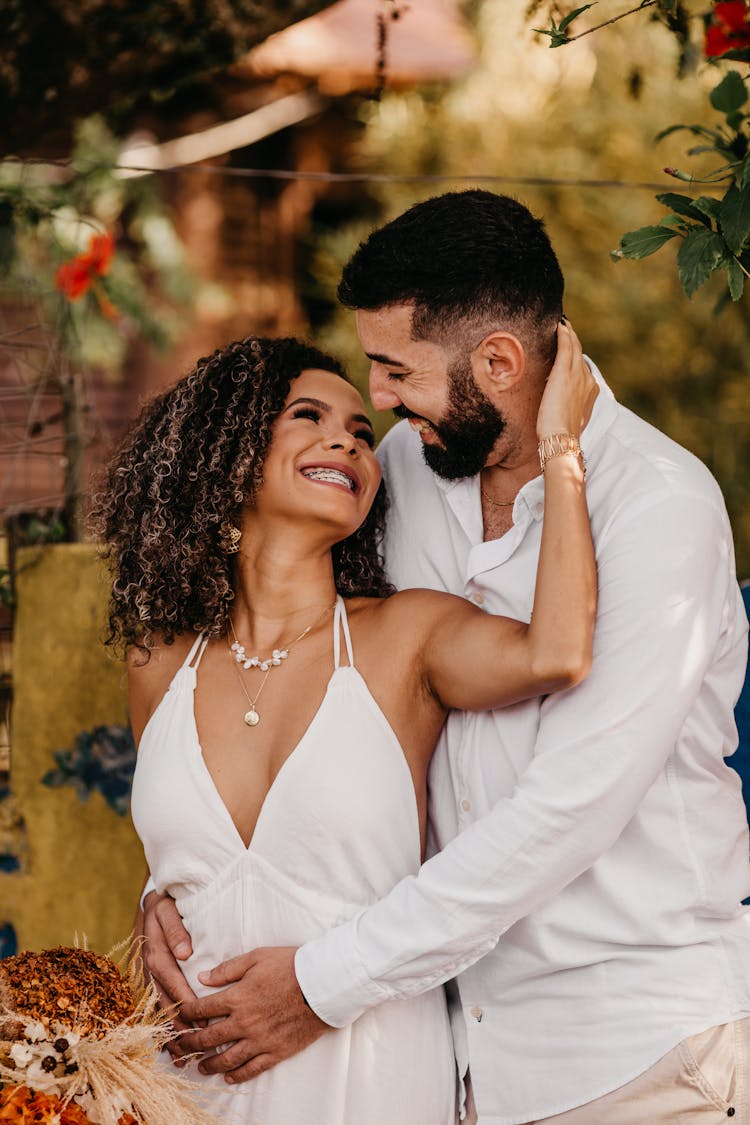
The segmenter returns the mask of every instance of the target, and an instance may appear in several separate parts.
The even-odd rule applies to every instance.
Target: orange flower
[[[70,300],[77,300],[87,292],[91,284],[91,274],[82,254],[60,266],[55,275],[55,285]]]
[[[32,1090],[25,1086],[0,1088],[0,1123],[12,1123],[12,1125],[91,1125],[91,1121],[81,1108],[74,1101],[64,1105],[58,1097]],[[125,1113],[119,1120],[119,1125],[137,1125],[136,1120],[131,1114]]]
[[[65,1125],[91,1125],[90,1120],[76,1103],[70,1102],[64,1106],[59,1098],[37,1091],[33,1091],[24,1085],[0,1090],[0,1122],[7,1122],[16,1125]]]
[[[81,256],[92,273],[96,275],[105,275],[109,270],[114,252],[114,237],[110,231],[103,234],[93,234],[90,239],[88,251]]]
[[[55,276],[55,285],[71,302],[80,299],[92,286],[97,278],[108,273],[114,253],[114,237],[111,232],[92,234],[87,251],[77,255],[59,267]],[[106,316],[111,314],[101,306]]]

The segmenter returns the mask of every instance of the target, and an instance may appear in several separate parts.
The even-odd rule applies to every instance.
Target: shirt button
[[[465,812],[470,811],[471,807],[471,803],[469,799],[464,798],[460,804],[461,809]]]
[[[540,515],[544,512],[544,506],[541,502],[536,504],[535,509],[536,513]]]
[[[472,600],[478,605],[482,605],[484,602],[484,597],[481,593],[477,592],[472,596]]]
[[[475,1005],[470,1011],[471,1016],[476,1019],[477,1022],[481,1022],[483,1017],[483,1010],[479,1007]]]

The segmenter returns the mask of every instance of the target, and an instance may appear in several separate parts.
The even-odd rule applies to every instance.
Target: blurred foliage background
[[[740,574],[750,576],[750,393],[747,372],[750,336],[750,294],[730,304],[724,277],[714,276],[689,301],[679,283],[675,262],[678,238],[643,262],[611,260],[624,232],[661,221],[665,210],[653,198],[658,191],[693,190],[663,174],[665,165],[700,170],[700,158],[685,157],[695,139],[678,132],[657,143],[656,134],[676,123],[720,124],[707,96],[731,65],[746,76],[747,63],[708,63],[702,56],[703,19],[711,9],[707,0],[665,0],[554,51],[539,29],[572,8],[540,0],[469,0],[463,7],[475,29],[480,57],[467,77],[453,84],[389,89],[378,100],[353,94],[340,97],[319,138],[345,170],[361,172],[361,184],[333,187],[310,204],[310,220],[294,278],[301,320],[295,327],[344,358],[364,390],[368,376],[350,312],[337,308],[335,292],[342,265],[367,231],[427,195],[477,185],[515,194],[544,218],[567,278],[566,311],[620,400],[696,453],[720,479],[735,530]],[[138,335],[162,342],[174,339],[194,288],[181,256],[177,197],[165,177],[116,183],[111,171],[118,143],[101,125],[76,119],[98,104],[110,127],[127,122],[146,103],[150,122],[204,102],[216,71],[272,29],[322,8],[322,0],[290,0],[272,9],[253,0],[212,1],[203,24],[184,0],[145,5],[142,26],[131,27],[127,13],[103,0],[92,0],[86,16],[64,4],[52,24],[14,0],[5,8],[12,48],[0,70],[0,104],[22,106],[48,131],[52,150],[69,152],[67,133],[101,156],[100,164],[52,191],[68,194],[81,184],[81,206],[99,229],[116,224],[121,234],[111,272],[76,306],[64,309],[71,360],[116,369]],[[73,217],[51,202],[28,214],[13,266],[22,273],[40,252],[47,232],[46,279],[62,254],[84,249],[89,227],[73,228]],[[282,166],[293,151],[287,129],[269,142],[231,154],[232,169]],[[0,229],[8,231],[23,209],[13,194],[19,168],[5,162]],[[628,9],[627,3],[603,0],[574,22],[600,23]],[[63,49],[55,53],[55,69],[46,74],[39,49],[55,26]],[[23,113],[4,114],[6,139],[29,136]],[[676,5],[693,47],[657,17]],[[101,293],[123,314],[117,321],[102,315]],[[262,209],[248,196],[245,227]],[[258,192],[280,193],[280,185],[258,179]],[[389,1],[405,26],[410,6]],[[93,201],[83,197],[91,184],[104,186]],[[383,433],[392,420],[379,416],[375,423]],[[34,165],[23,168],[27,188]],[[9,239],[0,248],[7,265]],[[249,309],[246,331],[256,327]]]
[[[485,0],[474,7],[481,57],[470,77],[448,90],[427,88],[359,105],[361,129],[356,159],[362,170],[398,172],[405,176],[456,176],[447,183],[370,184],[361,194],[362,217],[342,227],[330,216],[311,231],[305,292],[318,342],[343,356],[363,389],[367,386],[367,366],[357,342],[351,313],[336,307],[335,290],[343,263],[368,230],[426,196],[477,185],[515,195],[544,219],[566,276],[566,312],[619,399],[704,460],[720,481],[734,526],[739,574],[750,577],[750,309],[748,293],[735,305],[725,301],[726,280],[716,275],[688,301],[676,276],[674,243],[642,262],[614,261],[609,257],[625,231],[660,221],[665,211],[654,200],[655,191],[684,190],[662,172],[665,165],[686,166],[691,139],[677,133],[656,144],[656,133],[678,122],[718,123],[707,97],[723,71],[704,62],[679,78],[680,46],[666,28],[643,12],[554,52],[530,28],[539,24],[522,0]],[[597,185],[522,183],[526,180],[605,181]],[[655,184],[655,188],[627,186],[637,182]],[[381,433],[391,420],[378,418]]]

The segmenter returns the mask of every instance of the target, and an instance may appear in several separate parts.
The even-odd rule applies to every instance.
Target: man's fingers
[[[222,1019],[211,1023],[207,1027],[196,1030],[192,1028],[181,1040],[184,1050],[193,1053],[204,1053],[225,1044],[230,1043],[237,1037],[237,1027],[233,1028],[228,1019]]]
[[[214,987],[221,987],[238,981],[253,964],[253,953],[245,953],[221,963],[213,969],[199,973],[201,983]]]
[[[235,1069],[251,1060],[253,1056],[253,1048],[248,1040],[239,1040],[229,1045],[225,1051],[210,1054],[201,1061],[198,1069],[203,1074],[224,1074]]]
[[[224,1073],[227,1084],[237,1084],[256,1077],[282,1060],[271,1054],[251,1055],[252,1048],[246,1039],[233,1044],[224,1052],[209,1057],[201,1061],[199,1069],[202,1073],[207,1075]]]
[[[226,1074],[225,1079],[227,1083],[235,1084],[256,1078],[262,1073],[268,1070],[281,1060],[269,1054],[262,1054],[254,1057],[245,1063]]]
[[[185,927],[173,899],[167,896],[159,900],[154,912],[157,918],[165,939],[172,953],[177,959],[184,960],[188,959],[192,953],[192,946],[189,933]]]
[[[219,992],[215,994],[199,998],[193,997],[181,1005],[180,1013],[183,1019],[188,1023],[194,1026],[200,1021],[205,1021],[228,1015],[230,1010],[225,992]]]
[[[182,1042],[184,1035],[193,1032],[194,1028],[188,1025],[176,1015],[171,1018],[171,1024],[173,1029],[181,1034],[177,1037],[166,1044],[166,1048],[173,1059],[177,1059],[188,1053]]]

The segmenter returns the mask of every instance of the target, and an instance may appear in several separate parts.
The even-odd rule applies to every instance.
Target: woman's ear
[[[516,336],[504,331],[493,331],[483,338],[471,354],[470,358],[473,375],[478,386],[491,397],[493,393],[503,392],[511,389],[521,380],[526,370],[526,354],[522,343]]]

